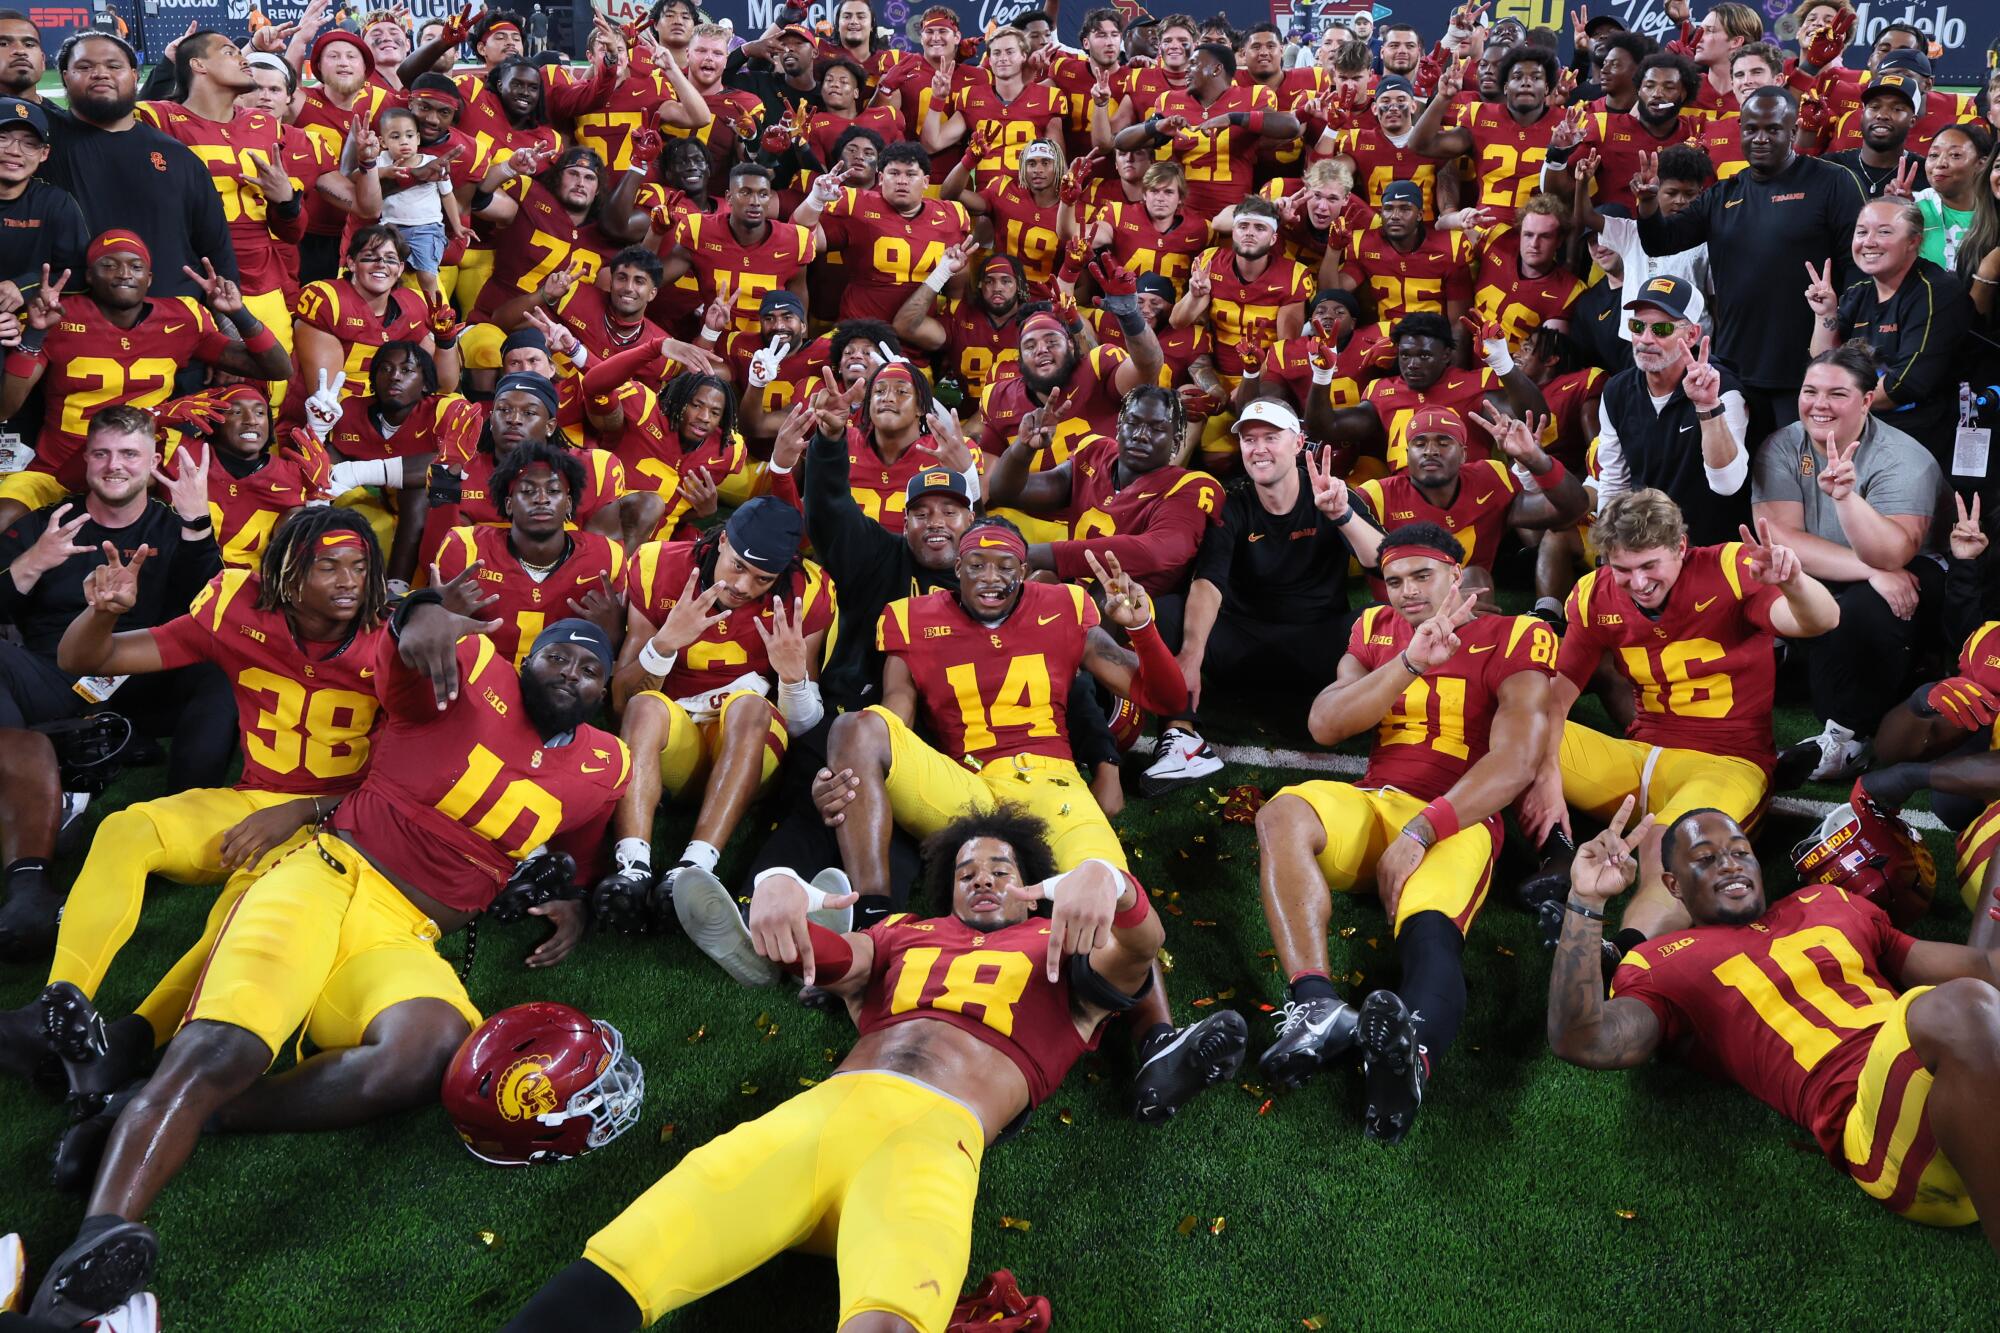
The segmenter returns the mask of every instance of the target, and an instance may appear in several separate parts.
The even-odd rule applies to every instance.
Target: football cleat
[[[145,1080],[135,1080],[105,1101],[101,1108],[72,1121],[58,1139],[50,1154],[50,1184],[60,1192],[85,1195],[93,1184],[110,1136],[123,1109],[145,1085]]]
[[[1189,1026],[1155,1040],[1142,1054],[1143,1060],[1133,1082],[1133,1116],[1145,1123],[1161,1124],[1171,1119],[1188,1100],[1209,1086],[1236,1076],[1248,1044],[1248,1025],[1240,1013],[1225,1009]]]
[[[740,984],[753,987],[773,985],[781,972],[777,965],[756,952],[750,931],[734,895],[712,874],[693,865],[679,867],[671,897],[671,907],[689,941]]]
[[[1805,743],[1818,746],[1820,756],[1809,774],[1811,780],[1837,782],[1850,780],[1864,769],[1868,750],[1868,742],[1846,727],[1830,720],[1824,724],[1822,732]]]
[[[569,895],[577,872],[574,859],[566,853],[543,853],[530,856],[518,863],[502,890],[487,907],[486,915],[497,922],[510,923],[522,919],[531,909]]]
[[[603,1146],[638,1122],[644,1101],[644,1072],[616,1028],[567,1005],[533,1001],[495,1013],[466,1039],[446,1069],[439,1099],[469,1152],[484,1162],[506,1166],[561,1161]]]
[[[1531,914],[1539,914],[1543,904],[1550,901],[1561,902],[1566,899],[1569,887],[1569,871],[1575,855],[1574,843],[1557,828],[1551,830],[1543,845],[1543,858],[1537,869],[1521,880],[1516,889],[1517,902]],[[1544,941],[1553,948],[1553,940]]]
[[[625,934],[640,934],[645,932],[648,922],[647,906],[652,886],[652,873],[646,869],[625,869],[601,878],[592,889],[590,903],[592,920],[603,929]]]
[[[77,1240],[53,1261],[38,1290],[30,1311],[31,1317],[62,1326],[78,1325],[118,1309],[146,1286],[157,1264],[159,1247],[157,1235],[144,1224],[104,1215],[86,1218]]]
[[[82,1325],[83,1333],[159,1333],[161,1325],[157,1298],[151,1292],[139,1292],[118,1308]]]
[[[1411,1128],[1427,1082],[1426,1052],[1418,1041],[1415,1017],[1395,992],[1384,989],[1371,992],[1360,1008],[1357,1029],[1366,1096],[1364,1131],[1367,1137],[1388,1145],[1398,1144]]]
[[[1149,797],[1160,795],[1221,771],[1225,764],[1204,739],[1193,732],[1176,727],[1166,727],[1155,748],[1153,760],[1139,780],[1140,792]]]
[[[657,933],[668,933],[678,918],[674,900],[675,888],[681,877],[690,871],[699,869],[694,863],[683,860],[659,874],[650,887],[646,907],[653,930]]]
[[[10,961],[38,963],[52,958],[62,909],[68,894],[54,887],[46,870],[21,868],[6,877],[6,899],[0,906],[0,957]]]
[[[1301,1087],[1313,1073],[1350,1049],[1355,1041],[1357,1014],[1354,1008],[1338,998],[1319,997],[1286,1003],[1277,1018],[1277,1038],[1259,1059],[1262,1076],[1287,1088]]]
[[[808,913],[808,920],[838,935],[852,932],[854,921],[854,904],[839,908],[821,908]],[[852,893],[851,881],[840,867],[827,867],[812,878],[812,885],[830,897]]]
[[[25,1285],[26,1271],[26,1258],[24,1244],[17,1232],[0,1237],[0,1312],[18,1313]]]

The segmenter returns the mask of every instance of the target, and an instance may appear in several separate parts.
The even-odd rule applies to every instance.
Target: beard
[[[1044,377],[1029,370],[1024,363],[1021,371],[1024,382],[1039,397],[1045,398],[1051,390],[1068,383],[1074,375],[1079,362],[1073,348],[1052,376]]]
[[[72,108],[85,121],[95,124],[108,124],[122,119],[132,113],[137,104],[136,90],[133,94],[112,98],[98,98],[87,96],[72,97]]]
[[[564,702],[536,677],[523,671],[520,681],[524,707],[531,722],[545,738],[572,732],[596,711],[579,700]]]

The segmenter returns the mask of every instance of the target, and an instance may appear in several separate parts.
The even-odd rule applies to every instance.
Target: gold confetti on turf
[[[1515,956],[1514,951],[1504,946],[1496,946],[1496,952],[1501,956],[1510,958]]]
[[[780,1025],[775,1022],[771,1022],[763,1031],[763,1035],[762,1040],[767,1041],[771,1040],[778,1036],[780,1029]]]
[[[1157,958],[1164,974],[1171,974],[1174,968],[1174,960],[1172,954],[1166,948],[1161,948],[1157,954]]]
[[[758,1085],[748,1082],[741,1083],[739,1089],[740,1094],[747,1097],[755,1095],[759,1090]]]
[[[1226,1218],[1222,1216],[1217,1216],[1208,1225],[1209,1234],[1213,1236],[1220,1236],[1226,1227]]]
[[[1214,997],[1202,997],[1192,1001],[1193,1007],[1200,1008],[1211,1006],[1215,1003]]]
[[[1057,1118],[1061,1124],[1067,1126],[1073,1124],[1073,1117],[1071,1111],[1066,1108],[1058,1110]]]
[[[1269,1113],[1273,1106],[1274,1100],[1266,1098],[1259,1107],[1256,1114],[1261,1117]]]
[[[1326,1328],[1323,1316],[1319,1314],[1304,1316],[1301,1321],[1303,1328],[1316,1332]]]
[[[828,1064],[836,1064],[839,1058],[839,1054],[837,1050],[833,1048],[823,1048],[823,1061]]]
[[[496,1250],[504,1246],[504,1239],[497,1233],[490,1230],[482,1230],[477,1233],[478,1240],[483,1247],[489,1250]]]
[[[1636,1218],[1636,1211],[1631,1209],[1621,1209],[1614,1210],[1616,1215],[1623,1220],[1632,1220]]]
[[[1226,1000],[1233,999],[1237,993],[1234,987],[1221,990],[1216,993],[1217,1000]]]
[[[1195,927],[1211,928],[1217,925],[1217,922],[1213,920],[1195,919],[1192,923]]]
[[[819,1080],[810,1077],[800,1076],[797,1081],[800,1087],[809,1088],[816,1086]]]
[[[1032,1224],[1029,1220],[1002,1215],[1001,1224],[1003,1228],[1017,1230],[1025,1233],[1031,1230]]]
[[[658,1141],[662,1144],[668,1143],[673,1137],[677,1128],[674,1123],[665,1123],[660,1126],[658,1137]]]
[[[772,1024],[772,1020],[768,1012],[760,1012],[754,1022],[754,1026],[758,1031],[763,1031],[769,1028]]]
[[[708,1034],[707,1024],[703,1024],[690,1034],[686,1040],[687,1044],[693,1045],[705,1040]]]
[[[1371,937],[1366,940],[1367,946],[1372,949],[1379,949],[1379,937]]]
[[[1176,1227],[1177,1234],[1183,1237],[1189,1236],[1198,1223],[1198,1218],[1194,1215],[1185,1215],[1180,1221]]]
[[[1254,1097],[1261,1097],[1265,1094],[1262,1086],[1247,1082],[1239,1083],[1242,1090]]]
[[[1358,928],[1353,926],[1339,927],[1337,933],[1340,939],[1347,939],[1352,937],[1358,932]]]

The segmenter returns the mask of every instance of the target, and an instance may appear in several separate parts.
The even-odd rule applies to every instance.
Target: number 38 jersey
[[[216,663],[230,679],[238,713],[244,764],[237,788],[308,796],[342,794],[358,786],[370,755],[370,736],[378,711],[373,678],[384,629],[359,632],[343,645],[298,642],[283,611],[255,609],[262,581],[253,570],[224,570],[197,596],[188,613],[149,631],[167,671],[202,661]]]
[[[1068,761],[1073,758],[1066,729],[1067,691],[1082,661],[1088,631],[1099,623],[1098,610],[1083,590],[1072,584],[1023,583],[1014,611],[992,626],[970,617],[952,590],[889,602],[877,625],[877,651],[903,659],[911,675],[932,733],[944,754],[985,764],[1025,752]]]
[[[1450,660],[1422,676],[1411,678],[1399,700],[1379,725],[1360,787],[1393,787],[1427,801],[1443,796],[1489,749],[1491,724],[1499,706],[1501,684],[1521,671],[1554,677],[1559,641],[1546,623],[1527,616],[1482,615],[1456,630],[1462,647]],[[1371,671],[1403,653],[1415,635],[1414,627],[1389,607],[1369,607],[1354,624],[1347,651]]]
[[[1770,610],[1783,594],[1749,575],[1741,542],[1689,549],[1681,572],[1656,618],[1643,612],[1602,568],[1585,575],[1572,592],[1566,608],[1567,624],[1558,664],[1560,672],[1582,689],[1607,651],[1633,689],[1636,711],[1629,738],[1663,748],[1679,748],[1751,760],[1769,770],[1775,760],[1771,721],[1776,668]]]
[[[779,581],[771,595],[753,607],[745,606],[727,614],[678,655],[675,667],[661,688],[670,698],[681,699],[718,690],[751,671],[775,679],[758,625],[768,631],[774,597],[785,597],[788,612],[793,601],[803,602],[802,634],[808,638],[832,626],[835,616],[834,587],[819,566],[807,560],[802,578],[796,575]],[[696,561],[696,542],[652,542],[642,545],[625,568],[626,601],[657,629],[680,599]]]
[[[848,189],[824,209],[821,225],[829,254],[840,252],[849,278],[838,310],[841,319],[869,318],[890,322],[911,291],[931,274],[947,249],[971,233],[970,217],[962,205],[925,198],[915,215],[907,218],[891,208],[877,191]]]
[[[899,913],[865,932],[875,946],[873,969],[856,1025],[863,1036],[902,1022],[926,1018],[946,1022],[1009,1056],[1028,1084],[1031,1107],[1053,1093],[1077,1058],[1097,1044],[1097,1032],[1086,1039],[1077,1028],[1066,969],[1056,983],[1047,981],[1046,966],[1050,926],[1047,918],[1037,916],[986,934],[951,916],[921,920]]]
[[[1913,944],[1875,905],[1830,886],[1785,897],[1752,924],[1704,927],[1658,936],[1628,953],[1613,978],[1613,996],[1638,1000],[1650,1008],[1661,1023],[1663,1042],[1703,1071],[1736,1084],[1809,1131],[1837,1165],[1849,1169],[1843,1149],[1844,1129],[1875,1034],[1893,1012],[1899,993],[1888,977],[1899,972]],[[1908,1051],[1900,1061],[1922,1066]]]

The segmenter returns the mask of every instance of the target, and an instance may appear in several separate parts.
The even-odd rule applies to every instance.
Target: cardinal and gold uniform
[[[850,494],[862,511],[898,537],[902,535],[908,483],[922,471],[940,466],[936,441],[927,433],[919,435],[893,462],[883,461],[871,436],[851,423],[846,434]]]
[[[1559,670],[1582,689],[1607,653],[1634,693],[1635,717],[1623,740],[1571,722],[1565,722],[1560,750],[1565,799],[1569,804],[1605,820],[1627,796],[1637,797],[1637,814],[1654,813],[1663,827],[1688,810],[1711,806],[1746,825],[1763,805],[1774,755],[1771,726],[1775,664],[1771,609],[1783,594],[1751,577],[1741,543],[1691,548],[1661,612],[1648,616],[1602,568],[1583,575],[1569,596]]]
[[[1335,351],[1333,379],[1326,389],[1333,408],[1356,406],[1362,401],[1363,385],[1379,372],[1385,363],[1393,369],[1394,349],[1380,329],[1372,327],[1356,328],[1345,346]],[[1274,343],[1267,353],[1261,374],[1266,386],[1282,386],[1295,407],[1303,410],[1313,392],[1312,362],[1315,340],[1309,328],[1306,334]]]
[[[1434,223],[1437,215],[1435,188],[1438,163],[1415,153],[1410,147],[1397,147],[1376,124],[1369,122],[1352,126],[1338,133],[1336,154],[1349,158],[1353,165],[1355,188],[1372,208],[1380,208],[1385,188],[1394,181],[1407,180],[1417,183],[1422,191],[1421,213],[1424,221]]]
[[[585,865],[598,855],[612,811],[629,777],[630,757],[617,737],[584,723],[561,744],[548,744],[528,720],[519,678],[488,638],[468,637],[457,645],[461,687],[457,697],[440,710],[430,679],[404,665],[393,638],[384,633],[370,670],[382,717],[368,774],[321,831],[278,861],[245,890],[226,916],[187,1010],[188,1021],[224,1022],[254,1033],[276,1054],[299,1027],[320,1051],[356,1046],[379,1013],[408,1000],[433,999],[449,1004],[474,1028],[481,1020],[452,967],[435,949],[440,927],[395,884],[408,883],[451,911],[480,912],[497,896],[516,862],[544,844],[572,848]]]
[[[1207,217],[1184,207],[1164,228],[1154,222],[1142,203],[1115,201],[1105,204],[1096,214],[1094,221],[1108,224],[1111,231],[1111,252],[1118,262],[1136,275],[1151,273],[1166,278],[1183,294],[1195,257],[1210,248],[1211,224]]]
[[[881,136],[886,146],[904,140],[902,117],[895,108],[883,105],[869,105],[850,118],[841,118],[823,110],[811,112],[806,124],[805,141],[822,164],[835,163],[834,144],[851,126],[870,130]]]
[[[914,683],[922,716],[939,744],[935,749],[885,706],[868,709],[888,726],[892,754],[886,787],[896,825],[915,836],[924,838],[968,811],[991,809],[999,800],[1021,804],[1048,824],[1057,866],[1065,870],[1095,856],[1124,869],[1126,854],[1071,756],[1066,720],[1067,693],[1085,655],[1086,635],[1100,622],[1097,608],[1077,585],[1024,582],[1015,609],[999,624],[989,626],[969,616],[953,591],[938,592],[888,603],[877,625],[877,650],[904,661]]]
[[[293,122],[295,127],[309,133],[317,140],[327,156],[337,163],[356,116],[372,126],[391,94],[390,89],[371,82],[360,87],[352,107],[342,108],[332,103],[323,87],[306,88]],[[306,201],[306,234],[339,237],[351,216],[330,200],[314,192]],[[461,112],[460,125],[464,125],[465,117]]]
[[[670,243],[686,251],[693,261],[693,269],[676,283],[676,289],[702,307],[724,291],[730,292],[735,330],[752,334],[758,330],[761,302],[767,293],[787,288],[818,257],[811,230],[786,221],[767,222],[764,239],[746,247],[735,238],[726,208],[712,215],[688,211],[676,221]]]
[[[667,335],[666,330],[642,313],[636,326],[627,327],[621,318],[619,330],[614,334],[606,294],[595,283],[578,281],[565,292],[552,313],[556,321],[574,333],[593,363]]]
[[[1504,682],[1520,672],[1552,678],[1557,658],[1558,639],[1546,624],[1529,616],[1480,616],[1456,631],[1462,647],[1449,661],[1412,680],[1379,725],[1361,781],[1314,780],[1284,788],[1276,795],[1297,797],[1311,807],[1326,833],[1318,864],[1330,888],[1342,892],[1373,891],[1375,864],[1404,826],[1432,800],[1445,795],[1487,752]],[[1406,881],[1396,910],[1395,930],[1418,913],[1435,910],[1450,919],[1462,934],[1468,930],[1488,892],[1501,830],[1497,814],[1435,843]],[[1365,609],[1351,632],[1346,652],[1370,671],[1402,654],[1416,631],[1403,617],[1385,606]]]
[[[516,297],[536,291],[550,274],[565,267],[577,273],[577,284],[590,285],[605,262],[624,247],[603,233],[593,221],[577,222],[564,204],[533,177],[514,177],[499,191],[515,197],[519,207],[512,221],[489,235],[493,261],[469,319],[475,322],[460,338],[461,360],[467,368],[498,369],[504,333],[490,321],[499,306]]]
[[[809,397],[820,370],[827,364],[831,345],[831,336],[810,337],[800,346],[797,339],[789,340],[786,353],[779,363],[777,374],[762,390],[751,390],[748,379],[750,357],[764,348],[765,340],[759,333],[733,333],[725,334],[723,352],[729,375],[741,401],[747,403],[753,394],[760,395],[758,402],[766,413],[779,414],[803,397]]]
[[[371,395],[369,372],[373,359],[383,345],[394,340],[422,343],[429,337],[426,308],[421,292],[403,286],[390,291],[384,311],[378,315],[348,279],[338,278],[313,282],[301,290],[297,304],[297,322],[327,334],[342,344],[347,353],[342,368],[347,377],[342,393],[343,401]],[[291,403],[300,404],[319,387],[315,384],[305,384],[302,369],[292,383]]]
[[[840,252],[847,280],[838,311],[841,319],[868,318],[890,323],[913,289],[931,275],[947,250],[971,234],[970,216],[962,205],[925,197],[912,217],[905,217],[889,206],[878,191],[848,188],[823,210],[820,225],[829,253]]]
[[[841,1325],[870,1310],[893,1313],[925,1333],[944,1333],[969,1261],[973,1208],[988,1130],[966,1104],[920,1081],[882,1069],[843,1067],[834,1076],[695,1150],[588,1242],[584,1257],[623,1286],[649,1323],[754,1269],[779,1250],[790,1247],[839,1257]],[[1078,1057],[1096,1046],[1100,1028],[1080,1029],[1067,972],[1052,983],[1045,975],[1049,925],[1037,916],[993,932],[977,931],[953,916],[921,920],[899,913],[863,933],[873,945],[873,971],[855,1020],[863,1038],[903,1022],[943,1022],[1008,1056],[1025,1079],[1031,1108],[1051,1095]]]
[[[659,756],[663,791],[672,799],[685,795],[705,776],[720,752],[724,715],[736,706],[763,710],[769,714],[761,781],[766,784],[775,776],[789,739],[781,716],[771,699],[778,685],[758,625],[768,628],[775,602],[803,602],[800,632],[807,639],[833,628],[836,611],[834,588],[819,566],[807,560],[801,574],[781,579],[761,605],[730,610],[682,653],[659,689],[634,696],[653,699],[668,711],[669,725]],[[679,601],[698,560],[695,542],[650,542],[640,547],[626,568],[625,585],[627,603],[657,629]],[[743,682],[748,674],[763,678],[762,689]]]
[[[1560,263],[1541,277],[1528,277],[1522,272],[1519,254],[1519,239],[1513,227],[1500,227],[1485,236],[1480,244],[1473,304],[1481,322],[1497,322],[1505,332],[1511,348],[1519,351],[1530,333],[1547,323],[1566,320],[1570,309],[1585,290],[1585,284]]]
[[[1587,117],[1583,142],[1569,156],[1572,162],[1594,152],[1601,158],[1594,180],[1594,197],[1596,204],[1613,203],[1636,211],[1637,204],[1629,183],[1639,168],[1642,155],[1655,154],[1682,143],[1702,143],[1706,122],[1694,116],[1679,116],[1665,138],[1656,135],[1631,113],[1594,113]]]
[[[325,498],[331,463],[323,446],[309,437],[304,441],[293,440],[268,447],[259,464],[239,477],[230,465],[235,461],[218,449],[214,451],[208,478],[209,506],[215,536],[225,565],[254,570],[278,524],[293,510]],[[177,439],[163,456],[163,465],[171,465],[185,443]]]
[[[1055,89],[1063,101],[1065,160],[1072,161],[1088,153],[1093,145],[1091,131],[1092,93],[1101,70],[1088,57],[1057,50],[1050,58],[1047,84]],[[1113,110],[1129,89],[1132,70],[1126,66],[1116,66],[1108,71]]]
[[[1244,126],[1226,125],[1210,133],[1191,129],[1155,149],[1156,158],[1175,161],[1181,165],[1188,185],[1186,211],[1196,216],[1211,218],[1242,201],[1254,189],[1254,175],[1262,137]],[[1213,118],[1239,112],[1282,110],[1275,95],[1266,87],[1232,86],[1207,106],[1185,90],[1169,90],[1158,98],[1153,115],[1185,117],[1190,127],[1199,126]]]
[[[1986,887],[1986,878],[1996,848],[2000,848],[2000,802],[1995,802],[1982,811],[1958,836],[1956,850],[1957,877],[1963,899],[1969,911],[1974,909]],[[2000,694],[2000,621],[1989,621],[1982,625],[1968,638],[1961,651],[1958,674],[1973,681],[1991,693]],[[1991,738],[1989,732],[1989,748],[2000,748]]]
[[[880,79],[876,101],[886,103],[891,96],[899,97],[903,120],[900,138],[913,142],[921,142],[921,128],[935,101],[932,86],[936,72],[927,61],[912,52]],[[931,155],[931,180],[934,185],[940,184],[962,157],[967,139],[960,140]],[[979,66],[961,63],[953,65],[950,97],[972,84],[988,82],[988,74]],[[941,118],[949,117],[950,105],[937,107]],[[829,237],[829,249],[834,248]]]
[[[1503,104],[1481,102],[1470,107],[1459,124],[1472,138],[1474,167],[1478,193],[1473,205],[1489,213],[1495,222],[1513,223],[1520,207],[1539,189],[1541,170],[1553,131],[1565,119],[1562,111],[1544,110],[1537,119],[1525,126],[1518,124]]]
[[[1153,594],[1164,594],[1183,584],[1205,534],[1217,521],[1224,496],[1221,484],[1209,473],[1170,465],[1142,474],[1120,489],[1117,477],[1119,449],[1116,439],[1098,436],[1080,448],[1070,461],[1071,493],[1064,515],[1072,539],[1053,542],[1050,552],[1056,574],[1067,582],[1092,578],[1086,553],[1116,557],[1127,574]]]
[[[584,467],[586,482],[583,492],[573,498],[574,509],[571,524],[583,527],[604,508],[614,505],[627,489],[624,468],[618,459],[602,449],[573,450]],[[490,494],[490,478],[498,462],[494,455],[476,450],[463,465],[463,479],[455,524],[505,526],[507,521],[499,510],[499,497]]]
[[[949,311],[939,317],[947,332],[943,353],[945,374],[958,380],[967,403],[979,403],[989,386],[1011,367],[1018,374],[1019,304],[1008,316],[996,322],[974,294],[957,301]]]
[[[1211,295],[1205,321],[1211,334],[1218,373],[1232,390],[1244,372],[1243,345],[1253,334],[1267,345],[1276,341],[1279,316],[1287,307],[1302,307],[1313,291],[1313,277],[1304,266],[1273,249],[1261,274],[1245,279],[1233,251],[1214,247],[1195,262],[1209,264]]]
[[[200,592],[188,613],[149,631],[165,670],[212,661],[232,682],[242,740],[243,769],[235,789],[190,789],[111,812],[99,827],[64,909],[49,981],[70,981],[93,996],[138,923],[148,874],[188,885],[218,884],[228,875],[220,854],[224,835],[237,823],[260,810],[310,796],[337,797],[357,787],[370,755],[370,736],[378,710],[372,679],[384,630],[358,631],[335,643],[301,642],[281,609],[257,609],[262,580],[250,570],[226,570]],[[354,534],[333,533],[338,545],[359,546]]]
[[[1036,455],[1030,470],[1047,471],[1064,462],[1092,434],[1113,435],[1123,397],[1116,383],[1119,370],[1131,360],[1124,349],[1100,345],[1078,355],[1073,371],[1062,383],[1068,396],[1070,415],[1057,425],[1050,446]],[[1018,359],[1014,370],[991,381],[981,402],[982,428],[978,447],[993,457],[1003,452],[1018,433],[1020,421],[1038,406],[1030,396],[1025,378],[1018,372]]]
[[[1432,523],[1451,531],[1464,550],[1463,566],[1491,570],[1507,528],[1507,514],[1520,487],[1507,465],[1499,459],[1463,463],[1458,479],[1456,493],[1451,504],[1442,508],[1428,500],[1406,471],[1360,482],[1357,487],[1380,526],[1389,531],[1416,522]],[[1370,584],[1378,600],[1386,601],[1386,588],[1377,574],[1371,573]]]
[[[979,183],[1017,175],[1023,150],[1031,141],[1048,137],[1049,125],[1063,121],[1067,109],[1061,94],[1046,83],[1028,82],[1012,100],[1002,99],[990,79],[982,78],[956,87],[942,116],[961,115],[967,130],[964,144],[969,145],[975,127],[985,128],[990,146],[973,164],[974,180]]]
[[[1061,245],[1057,233],[1058,203],[1039,204],[1031,192],[1010,177],[993,178],[979,190],[992,225],[996,252],[1016,257],[1024,269],[1027,282],[1039,294],[1048,295],[1061,258]]]
[[[529,572],[511,548],[509,528],[468,526],[451,530],[434,559],[440,583],[451,580],[476,562],[483,562],[476,579],[479,592],[498,599],[481,611],[481,618],[503,622],[489,635],[505,660],[518,669],[547,623],[578,614],[568,605],[572,599],[580,603],[594,590],[615,598],[623,586],[623,547],[598,533],[579,530],[568,535],[569,544],[563,557],[539,579]]]
[[[1628,953],[1613,978],[1613,996],[1643,1002],[1660,1022],[1662,1042],[1705,1073],[1732,1082],[1810,1132],[1823,1152],[1865,1192],[1899,1215],[1927,1225],[1958,1226],[1978,1221],[1966,1184],[1940,1150],[1926,1113],[1933,1077],[1910,1044],[1907,1012],[1932,988],[1923,986],[1899,993],[1893,981],[1915,943],[1871,903],[1835,887],[1790,894],[1747,925],[1702,927],[1658,936]]]
[[[1718,182],[1726,181],[1747,168],[1748,164],[1742,144],[1740,114],[1730,113],[1708,121],[1702,129],[1698,142],[1715,167]]]
[[[603,162],[610,178],[614,180],[632,166],[631,140],[634,133],[658,124],[658,112],[664,103],[679,101],[673,87],[659,70],[633,68],[595,107],[579,112],[571,119],[573,144],[593,150]],[[596,71],[583,74],[561,65],[545,68],[544,79],[550,89],[587,88]]]
[[[1409,313],[1447,313],[1447,302],[1471,303],[1473,247],[1464,232],[1426,227],[1417,245],[1408,252],[1397,249],[1378,227],[1352,233],[1342,261],[1342,270],[1370,300],[1376,322],[1390,324]]]
[[[1156,331],[1155,336],[1160,348],[1162,364],[1158,382],[1162,387],[1172,387],[1191,383],[1189,368],[1199,357],[1208,356],[1213,363],[1214,343],[1207,329],[1199,323],[1184,328]],[[1108,312],[1094,308],[1079,310],[1100,345],[1130,350],[1122,326]]]
[[[1371,381],[1363,391],[1363,402],[1375,410],[1386,436],[1385,460],[1392,473],[1406,466],[1408,424],[1416,412],[1425,407],[1448,407],[1466,421],[1466,463],[1489,459],[1495,451],[1491,436],[1471,418],[1473,412],[1487,415],[1486,396],[1504,391],[1499,377],[1483,365],[1472,370],[1449,369],[1426,390],[1415,390],[1399,375],[1393,374]]]

